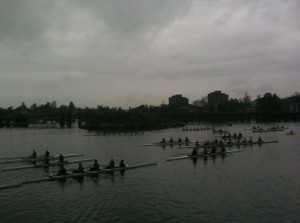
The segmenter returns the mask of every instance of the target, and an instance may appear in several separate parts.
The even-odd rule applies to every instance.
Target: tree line
[[[284,112],[291,103],[300,103],[300,94],[296,93],[288,98],[281,99],[277,95],[268,92],[261,96],[257,96],[256,100],[252,101],[246,93],[244,99],[231,99],[227,102],[216,105],[211,105],[203,100],[200,104],[194,103],[191,105],[186,106],[166,105],[163,104],[158,106],[148,105],[141,105],[134,108],[124,109],[120,107],[110,107],[99,105],[95,108],[84,107],[84,108],[76,107],[72,101],[67,105],[58,106],[55,101],[39,105],[35,103],[28,107],[23,101],[20,106],[15,108],[11,107],[5,108],[0,108],[0,118],[5,118],[15,116],[21,116],[19,117],[60,114],[67,114],[72,115],[72,119],[80,118],[82,122],[82,127],[90,128],[117,129],[154,129],[163,128],[181,125],[167,115],[170,114],[179,114],[224,113],[269,112]]]

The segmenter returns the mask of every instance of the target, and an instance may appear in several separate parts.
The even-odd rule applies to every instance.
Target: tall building
[[[223,93],[220,91],[215,91],[208,94],[208,104],[210,105],[214,105],[214,106],[216,105],[223,104],[228,102],[228,95]]]
[[[189,104],[189,102],[188,98],[184,97],[180,94],[179,94],[169,97],[169,105],[185,106]]]

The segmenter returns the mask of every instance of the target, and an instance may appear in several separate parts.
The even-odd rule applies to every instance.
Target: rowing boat
[[[3,189],[17,187],[19,187],[23,184],[19,183],[14,183],[10,184],[0,185],[0,190]]]
[[[205,157],[221,155],[225,155],[231,153],[244,151],[241,149],[237,149],[239,150],[232,150],[224,152],[208,153],[201,153],[197,155],[188,154],[181,156],[167,158],[166,161],[171,161],[185,159],[190,158],[194,158]]]
[[[69,161],[67,160],[63,162],[59,162],[59,161],[55,163],[41,164],[30,165],[22,166],[13,167],[9,167],[2,169],[2,171],[17,170],[33,168],[39,168],[52,166],[56,166],[64,164],[70,164],[84,162],[88,162],[96,160],[94,159],[84,159],[80,160],[75,160]]]
[[[187,142],[183,141],[181,142],[176,141],[172,142],[164,142],[166,143],[160,142],[153,143],[147,144],[142,145],[145,146],[166,146],[181,145],[185,145],[194,144],[197,142],[195,141],[191,141]]]
[[[269,128],[267,129],[253,129],[252,132],[255,133],[269,132],[276,131],[283,131],[286,129],[284,128]]]
[[[244,142],[229,142],[221,144],[219,143],[210,143],[202,144],[195,148],[197,148],[203,147],[206,148],[217,147],[221,147],[223,145],[227,147],[236,146],[244,146],[251,145],[249,146],[255,145],[259,145],[272,143],[276,143],[279,141],[275,140],[273,141],[264,141]],[[194,148],[193,146],[188,146],[190,147],[184,147],[187,148]]]
[[[144,164],[128,165],[124,167],[120,167],[109,169],[111,168],[105,169],[101,169],[97,171],[87,171],[83,173],[75,173],[64,175],[55,176],[51,176],[51,178],[56,179],[72,178],[76,178],[81,177],[88,175],[94,175],[102,173],[110,173],[118,171],[122,171],[139,168],[144,167],[153,166],[158,164],[156,163],[148,163]]]
[[[225,146],[240,146],[255,145],[259,145],[272,143],[276,143],[279,141],[275,140],[272,140],[274,141],[263,141],[247,142],[236,142],[226,143]]]
[[[85,176],[98,174],[105,173],[111,173],[117,171],[122,171],[140,168],[142,167],[146,167],[153,166],[157,165],[157,163],[143,163],[145,164],[140,164],[128,165],[124,167],[120,168],[106,169],[101,169],[98,171],[89,171],[82,173],[73,173],[66,175],[55,175],[44,177],[37,178],[26,180],[20,182],[16,182],[11,184],[0,185],[0,189],[4,189],[22,186],[24,184],[36,183],[41,182],[57,180],[69,178],[81,178]]]
[[[11,159],[0,161],[0,164],[10,163],[17,162],[29,162],[44,161],[46,157],[44,156],[40,156],[35,158],[24,157],[15,159]],[[83,154],[66,154],[62,156],[66,157],[76,157],[83,156]],[[54,160],[59,159],[59,155],[53,155],[48,157],[48,160]]]

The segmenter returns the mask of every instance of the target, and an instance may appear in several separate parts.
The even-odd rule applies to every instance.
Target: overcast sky
[[[275,93],[281,98],[289,96],[300,90],[300,1],[296,0],[145,0],[74,0],[70,1],[58,0],[0,0],[0,107],[19,106],[23,101],[28,106],[56,101],[58,105],[67,104],[72,100],[77,107],[95,107],[99,105],[128,108],[143,104],[159,105],[163,102],[167,104],[170,96],[180,94],[188,98],[190,103],[205,96],[212,91],[220,90],[233,98],[242,98],[247,91],[253,100],[259,95],[263,95],[267,92]]]

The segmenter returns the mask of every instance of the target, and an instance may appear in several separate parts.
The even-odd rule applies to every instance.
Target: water
[[[101,165],[106,165],[112,157],[118,163],[122,158],[128,164],[157,162],[157,166],[148,167],[126,171],[124,175],[117,173],[113,175],[101,175],[97,178],[86,177],[81,181],[77,179],[68,179],[64,182],[56,181],[43,182],[23,185],[15,188],[0,190],[0,222],[79,222],[214,222],[300,222],[300,180],[299,176],[300,168],[300,125],[296,123],[287,123],[288,130],[284,132],[260,133],[254,133],[243,129],[251,127],[250,125],[216,126],[224,129],[250,136],[257,140],[259,135],[265,140],[276,140],[280,142],[261,146],[243,147],[244,151],[228,155],[223,160],[220,156],[215,159],[209,158],[205,160],[199,158],[196,163],[189,159],[166,162],[165,159],[175,154],[191,152],[176,146],[157,147],[141,145],[158,141],[163,137],[167,139],[172,136],[176,140],[179,136],[183,139],[187,136],[192,140],[204,140],[215,136],[211,131],[183,132],[181,128],[154,131],[135,135],[103,136],[83,136],[88,132],[78,129],[0,129],[0,157],[6,157],[23,156],[31,153],[34,148],[38,154],[43,154],[47,148],[51,154],[65,153],[83,153],[85,158],[97,158]],[[46,169],[40,168],[0,172],[0,185],[6,184],[28,179],[42,177],[57,171],[57,166]],[[284,134],[291,129],[297,133],[293,137]],[[11,163],[0,166],[0,168],[25,164]],[[92,165],[91,161],[83,164],[87,166]],[[67,168],[76,168],[75,164]],[[264,128],[268,125],[259,125]]]

